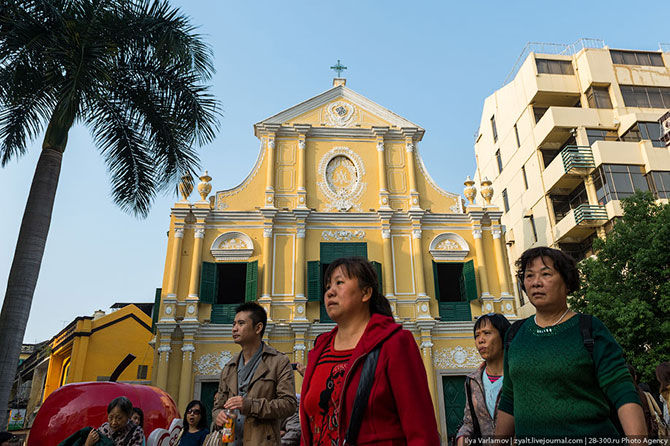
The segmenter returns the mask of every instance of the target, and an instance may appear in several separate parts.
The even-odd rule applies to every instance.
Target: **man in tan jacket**
[[[247,302],[237,308],[232,330],[233,341],[242,347],[242,351],[233,358],[224,368],[221,373],[217,397],[214,402],[213,417],[217,426],[222,426],[230,416],[235,418],[235,437],[234,446],[280,445],[280,424],[282,420],[296,411],[297,403],[295,391],[294,374],[288,357],[262,342],[263,335],[267,321],[267,314],[261,306],[254,302]]]

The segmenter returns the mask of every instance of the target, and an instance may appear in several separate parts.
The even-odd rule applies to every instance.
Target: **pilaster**
[[[481,289],[481,293],[480,297],[482,301],[489,300],[493,300],[493,296],[490,294],[490,290],[488,282],[488,274],[485,261],[486,257],[485,251],[482,239],[482,220],[484,216],[484,212],[481,207],[475,206],[467,206],[467,212],[471,222],[473,236],[475,244],[475,250],[476,258],[475,258],[477,273]]]
[[[183,413],[187,405],[192,399],[193,394],[192,387],[193,353],[195,352],[194,335],[199,325],[190,323],[180,325],[184,335],[183,342],[181,349],[182,355],[180,382],[178,400],[179,410]]]
[[[387,185],[384,139],[384,135],[388,132],[389,128],[387,127],[372,127],[372,130],[375,135],[377,151],[379,179],[379,208],[385,210],[390,209],[389,202],[389,193]]]
[[[412,128],[402,128],[402,132],[405,137],[405,142],[407,166],[410,190],[410,209],[420,209],[420,199],[417,186],[416,179],[415,152],[415,147],[416,143],[413,136],[417,133],[417,130]]]
[[[298,133],[298,147],[297,184],[297,193],[298,197],[297,204],[297,208],[307,208],[307,196],[305,184],[305,167],[306,145],[306,137],[312,125],[306,124],[298,124],[293,125]]]
[[[260,210],[264,217],[263,228],[263,250],[262,254],[263,264],[263,279],[261,296],[258,303],[265,308],[268,316],[268,321],[271,321],[271,305],[272,301],[271,296],[272,266],[272,258],[273,248],[272,244],[273,232],[273,221],[277,211],[276,209],[263,208]]]
[[[166,391],[167,391],[168,372],[169,372],[168,366],[170,353],[171,353],[171,337],[177,325],[176,323],[159,322],[156,326],[160,336],[159,347],[157,348],[158,358],[158,368],[156,382],[156,386]]]

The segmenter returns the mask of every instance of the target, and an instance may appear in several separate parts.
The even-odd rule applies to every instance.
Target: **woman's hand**
[[[85,446],[92,446],[98,443],[99,439],[100,439],[100,435],[97,429],[92,429],[87,437],[85,442]]]

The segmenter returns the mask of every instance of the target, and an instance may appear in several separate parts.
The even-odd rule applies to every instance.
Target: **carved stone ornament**
[[[200,194],[202,201],[207,201],[207,197],[211,191],[212,187],[211,183],[212,177],[208,175],[207,169],[205,170],[204,175],[198,178],[202,181],[197,185],[198,193]]]
[[[322,157],[319,166],[319,174],[321,179],[318,183],[320,190],[327,197],[326,210],[338,210],[342,212],[346,212],[353,208],[357,211],[361,211],[360,203],[356,203],[361,197],[366,188],[366,183],[362,181],[362,177],[366,174],[362,158],[347,147],[335,147]]]
[[[429,251],[435,260],[464,260],[467,256],[470,250],[468,243],[459,235],[455,233],[443,233],[436,236],[432,241],[429,247]]]
[[[346,241],[354,239],[361,239],[361,240],[365,238],[365,231],[359,230],[354,231],[344,230],[340,230],[336,231],[322,231],[322,238],[325,240],[330,240],[332,239],[340,241]]]
[[[464,191],[464,195],[468,200],[471,205],[475,203],[474,202],[476,195],[477,190],[475,186],[474,187],[475,183],[470,177],[471,176],[467,176],[466,180],[464,183],[465,187],[463,193]]]
[[[458,346],[454,348],[439,349],[433,352],[433,358],[434,364],[437,369],[470,368],[475,368],[479,366],[482,360],[476,348],[472,347],[467,349],[461,346]]]
[[[222,351],[218,353],[209,353],[201,356],[193,362],[194,373],[202,375],[219,375],[224,366],[234,357],[230,351]]]
[[[330,104],[325,107],[325,114],[329,124],[335,127],[349,127],[353,125],[356,109],[352,104],[342,101],[337,101]]]
[[[494,191],[492,187],[492,183],[486,176],[483,181],[482,179],[481,186],[481,195],[484,199],[486,204],[486,206],[490,206],[492,197],[493,197]]]
[[[253,253],[253,240],[247,235],[240,232],[233,231],[219,235],[213,242],[210,250],[213,257],[217,260],[247,260]]]

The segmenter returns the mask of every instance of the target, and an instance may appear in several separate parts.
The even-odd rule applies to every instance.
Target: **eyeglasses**
[[[198,409],[192,408],[186,412],[187,414],[200,415],[201,413],[202,412]]]

